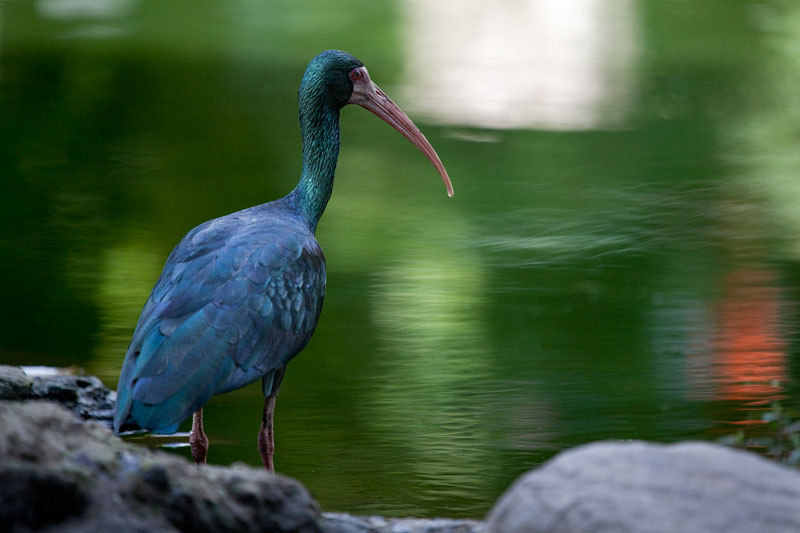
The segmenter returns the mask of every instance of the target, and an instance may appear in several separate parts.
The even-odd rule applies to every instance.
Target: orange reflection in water
[[[725,291],[721,301],[713,308],[713,323],[710,344],[710,381],[713,400],[739,402],[744,410],[769,406],[770,402],[783,398],[781,384],[787,379],[787,345],[779,330],[781,308],[780,291],[773,273],[767,270],[739,269],[726,276],[724,284]],[[761,420],[733,421],[736,424],[759,424]]]

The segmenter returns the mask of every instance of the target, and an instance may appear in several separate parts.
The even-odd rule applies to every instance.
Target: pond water
[[[322,318],[310,345],[289,366],[276,407],[276,469],[307,484],[325,510],[404,516],[481,517],[514,478],[564,449],[600,439],[714,440],[741,430],[757,431],[760,414],[774,402],[796,405],[800,358],[800,5],[787,1],[577,1],[566,9],[546,0],[478,5],[452,12],[444,1],[425,11],[420,2],[160,2],[140,0],[0,1],[0,285],[0,364],[76,366],[114,386],[139,312],[171,249],[188,229],[205,220],[279,197],[293,188],[301,167],[296,91],[308,60],[324,48],[345,48],[366,63],[373,77],[414,119],[435,146],[454,181],[455,197],[449,200],[434,170],[408,142],[369,113],[350,107],[342,112],[342,145],[334,194],[317,232],[328,260],[328,286]],[[213,399],[204,410],[212,464],[260,463],[255,443],[263,400],[258,384]]]

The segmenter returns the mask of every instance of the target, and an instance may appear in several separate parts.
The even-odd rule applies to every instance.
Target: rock
[[[483,533],[483,523],[472,520],[456,520],[443,518],[431,519],[386,519],[380,516],[358,517],[340,513],[324,513],[324,523],[325,533]]]
[[[72,375],[61,374],[49,376],[34,376],[31,392],[31,398],[49,400],[59,403],[85,420],[95,420],[102,423],[108,427],[112,427],[116,392],[105,387],[99,378],[89,375]]]
[[[209,466],[197,467],[180,457],[123,442],[102,425],[93,422],[85,423],[58,405],[42,401],[20,402],[0,401],[0,531],[25,531],[51,528],[60,532],[111,531],[184,532],[207,531],[259,531],[309,533],[322,532],[322,518],[317,505],[305,487],[293,480],[244,466],[226,468]]]
[[[0,400],[20,400],[39,399],[57,402],[84,419],[98,421],[111,428],[112,423],[116,393],[105,387],[99,378],[89,375],[73,375],[62,371],[65,369],[58,369],[52,374],[28,376],[22,367],[0,365]]]
[[[22,526],[37,529],[64,521],[69,518],[84,513],[88,502],[86,496],[77,482],[52,472],[32,470],[21,467],[2,465],[0,469],[0,503],[0,526],[5,532]]]
[[[20,367],[0,365],[0,400],[23,400],[29,397],[33,383],[31,378],[25,374]]]
[[[631,442],[627,443],[595,443],[564,452],[541,467],[522,476],[498,501],[488,516],[487,532],[493,533],[573,532],[661,532],[750,533],[754,532],[787,533],[800,531],[800,473],[755,455],[707,443],[685,443],[670,445]]]

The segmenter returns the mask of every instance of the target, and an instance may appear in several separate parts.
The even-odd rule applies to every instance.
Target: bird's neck
[[[331,196],[340,143],[339,111],[319,102],[301,102],[300,119],[303,143],[303,162],[301,178],[292,194],[296,206],[304,215],[312,232],[316,229],[317,224]]]

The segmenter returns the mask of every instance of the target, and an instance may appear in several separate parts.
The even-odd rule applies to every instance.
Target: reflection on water
[[[380,348],[377,352],[376,379],[379,385],[374,400],[370,404],[372,429],[404,451],[408,472],[427,477],[432,481],[425,493],[447,490],[452,493],[483,492],[480,473],[462,468],[464,464],[478,465],[492,463],[485,449],[472,443],[489,441],[491,437],[482,417],[481,401],[476,401],[476,396],[486,394],[486,384],[491,382],[491,350],[484,327],[485,321],[483,296],[486,281],[477,257],[445,254],[430,255],[428,247],[419,246],[403,251],[404,258],[384,270],[376,285],[373,304]]]
[[[45,17],[59,19],[103,19],[116,18],[128,15],[138,2],[134,0],[37,0],[35,3],[38,13]]]
[[[767,405],[772,401],[784,399],[784,395],[775,389],[775,383],[787,382],[786,356],[787,344],[780,333],[781,311],[783,304],[773,271],[747,271],[731,272],[725,279],[726,292],[716,311],[718,332],[713,346],[714,364],[718,367],[714,381],[718,388],[717,399],[736,401],[751,405]]]
[[[480,517],[517,475],[567,448],[599,439],[712,439],[730,433],[771,400],[796,404],[800,318],[800,197],[797,147],[800,9],[792,3],[749,6],[727,2],[537,1],[466,4],[457,12],[446,2],[393,4],[355,0],[342,4],[179,2],[1,2],[0,69],[0,295],[0,363],[81,367],[113,386],[141,307],[173,245],[197,223],[283,195],[294,186],[300,167],[296,88],[308,58],[331,45],[352,50],[381,82],[409,87],[408,102],[425,113],[415,117],[447,165],[459,194],[447,200],[429,163],[390,128],[358,109],[344,109],[336,189],[317,233],[328,259],[328,284],[321,322],[309,346],[288,368],[276,411],[277,469],[306,483],[326,510],[395,515]],[[212,463],[261,463],[255,444],[263,400],[258,385],[214,398],[204,410]],[[423,123],[427,115],[446,124],[472,125],[453,130]],[[127,28],[112,38],[90,28]]]
[[[484,248],[487,253],[496,258],[495,266],[523,268],[536,266],[576,268],[576,263],[590,261],[592,268],[608,267],[627,257],[645,254],[657,254],[680,250],[693,251],[698,247],[727,239],[726,230],[717,224],[716,215],[737,217],[739,213],[729,213],[724,207],[716,213],[709,211],[724,193],[724,186],[693,182],[664,186],[649,184],[597,184],[591,183],[563,186],[556,191],[534,183],[524,185],[528,192],[544,198],[536,204],[491,215],[492,219],[477,217],[473,224],[483,228],[482,234],[471,239],[472,245]],[[756,221],[740,225],[738,230],[754,234],[754,238],[764,238],[764,229]]]
[[[723,281],[721,299],[711,310],[711,324],[702,332],[707,338],[697,340],[688,355],[687,381],[703,399],[733,403],[735,418],[726,421],[734,425],[757,425],[764,424],[759,412],[769,409],[773,402],[787,400],[787,395],[781,386],[789,381],[788,368],[788,344],[780,331],[783,318],[788,310],[774,272],[767,270],[739,269],[728,274]]]
[[[761,268],[743,267],[726,274],[718,301],[710,310],[708,327],[698,331],[703,337],[695,339],[687,355],[687,370],[685,378],[689,388],[689,396],[705,402],[720,402],[730,407],[721,417],[727,427],[718,428],[716,432],[728,440],[733,438],[731,428],[737,428],[738,439],[746,446],[761,453],[781,456],[780,446],[772,446],[784,435],[779,435],[768,425],[773,412],[781,412],[784,405],[794,405],[794,397],[788,393],[787,387],[795,388],[790,372],[790,350],[786,326],[788,318],[796,314],[797,302],[786,299],[775,272]],[[798,331],[796,322],[788,331]]]
[[[633,92],[633,64],[637,50],[635,3],[628,0],[502,0],[493,3],[491,9],[482,1],[461,2],[405,0],[403,4],[406,16],[405,43],[407,50],[406,100],[413,109],[439,123],[495,128],[593,129],[620,126],[626,117]]]
[[[136,242],[121,242],[106,249],[99,261],[100,265],[99,274],[97,278],[97,305],[101,321],[94,350],[94,354],[97,360],[105,362],[104,368],[115,369],[118,364],[118,349],[130,342],[131,325],[135,325],[144,302],[141,296],[149,294],[154,279],[159,275],[165,259],[147,248],[144,241]],[[98,374],[105,382],[114,383],[118,377],[118,372],[112,372],[108,375]]]

